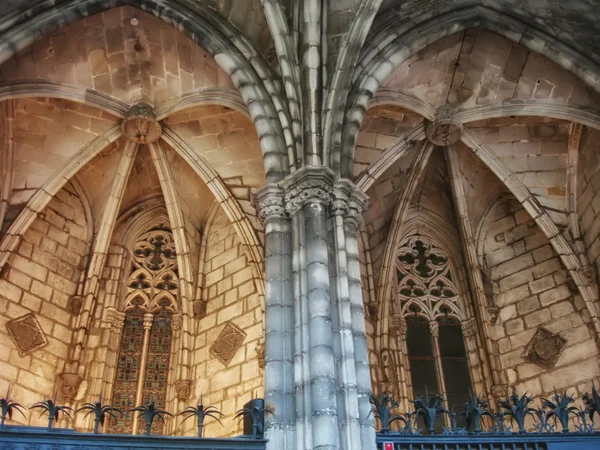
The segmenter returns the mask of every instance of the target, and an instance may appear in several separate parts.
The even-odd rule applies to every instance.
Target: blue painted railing
[[[174,437],[154,436],[142,436],[80,433],[65,429],[58,429],[48,432],[45,428],[25,427],[7,427],[0,431],[0,450],[174,450],[265,450],[266,440],[248,437],[222,438]]]
[[[394,432],[385,434],[377,433],[377,446],[379,450],[600,450],[600,434],[559,433],[553,434],[536,434],[530,433],[523,435],[519,434],[503,435],[484,434],[463,436],[427,435],[418,435],[408,436],[404,434]]]

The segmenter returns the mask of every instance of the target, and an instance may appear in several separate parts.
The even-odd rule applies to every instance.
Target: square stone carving
[[[226,366],[228,365],[240,347],[247,334],[232,322],[227,322],[217,339],[211,347],[211,353],[215,356]]]
[[[37,320],[32,312],[21,317],[8,321],[6,324],[7,329],[16,346],[21,354],[30,353],[46,345],[48,341]]]
[[[523,354],[523,357],[529,361],[537,365],[547,369],[553,368],[557,362],[566,343],[566,340],[557,334],[553,333],[542,327],[540,327],[527,345]]]

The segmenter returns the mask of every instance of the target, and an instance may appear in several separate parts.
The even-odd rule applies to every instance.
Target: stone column
[[[283,189],[276,185],[266,185],[255,194],[254,202],[259,217],[265,228],[265,270],[266,274],[265,297],[265,382],[264,386],[266,407],[275,413],[265,416],[265,433],[268,440],[267,450],[293,450],[295,446],[294,432],[296,419],[293,359],[294,343],[293,289],[292,282],[292,241],[290,220],[285,211]]]
[[[143,393],[143,389],[147,362],[149,341],[153,320],[153,314],[149,313],[145,313],[143,318],[144,334],[142,348],[142,352],[140,360],[140,366],[138,378],[135,407],[142,405]],[[132,434],[134,435],[138,434],[139,424],[138,414],[136,413],[133,420]]]
[[[339,301],[348,304],[340,309],[345,314],[349,314],[342,323],[347,323],[350,329],[340,326],[341,340],[347,337],[351,339],[346,345],[347,349],[353,348],[352,355],[348,354],[345,359],[348,365],[345,369],[347,373],[351,373],[355,384],[355,394],[351,386],[338,386],[338,390],[346,391],[348,400],[356,394],[357,408],[356,414],[351,410],[346,412],[345,422],[351,422],[357,415],[360,435],[356,438],[352,436],[353,442],[357,439],[357,443],[349,443],[345,448],[359,448],[363,450],[376,449],[374,421],[370,399],[372,387],[366,331],[364,303],[362,291],[358,241],[359,224],[364,206],[367,200],[367,196],[348,180],[340,180],[335,184],[333,212],[336,217],[337,230],[335,244],[335,252],[342,263],[337,268],[337,274],[338,286],[342,287],[340,292]],[[343,226],[339,227],[341,217]],[[345,259],[345,268],[343,263]]]
[[[330,169],[323,167],[304,167],[285,179],[282,184],[285,190],[286,207],[294,222],[294,260],[297,271],[294,275],[296,348],[294,371],[296,377],[298,422],[297,449],[339,450],[340,446],[340,436],[337,413],[336,380],[330,291],[327,222],[328,212],[335,175]]]

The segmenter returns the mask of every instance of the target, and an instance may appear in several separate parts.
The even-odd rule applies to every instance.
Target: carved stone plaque
[[[566,343],[566,340],[557,334],[553,333],[542,327],[540,327],[536,332],[526,347],[522,357],[533,363],[547,369],[554,367]]]
[[[216,341],[215,341],[211,347],[211,353],[215,356],[226,366],[228,365],[241,345],[247,334],[244,332],[232,322],[227,322]]]
[[[48,341],[37,320],[32,312],[21,317],[8,321],[6,324],[7,329],[16,346],[22,354],[28,353],[36,350],[46,345]]]

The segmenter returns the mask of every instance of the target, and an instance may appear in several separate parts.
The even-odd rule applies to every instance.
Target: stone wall
[[[580,229],[590,263],[594,265],[597,275],[600,266],[600,156],[598,152],[600,143],[600,131],[588,129],[584,129],[580,148],[577,179],[577,210],[580,222]]]
[[[25,234],[16,252],[12,254],[0,278],[0,363],[0,388],[4,392],[7,384],[12,385],[12,398],[25,406],[52,396],[56,388],[57,375],[62,372],[67,358],[72,336],[72,316],[69,310],[71,296],[75,294],[83,265],[83,260],[88,250],[85,242],[88,238],[87,221],[82,202],[72,184],[68,183],[47,206]],[[7,321],[34,313],[48,342],[45,346],[31,352],[21,353],[7,333]],[[33,425],[41,425],[44,419],[39,419],[37,414],[27,414],[27,419]],[[27,345],[30,340],[21,336],[20,345]],[[14,420],[23,421],[20,416],[16,415]]]
[[[141,99],[157,106],[168,99],[199,88],[219,86],[231,86],[231,80],[216,64],[213,58],[204,51],[189,38],[175,28],[146,12],[130,7],[119,7],[97,14],[71,24],[36,42],[30,47],[2,65],[0,72],[0,81],[42,78],[91,88],[130,103]]]
[[[522,393],[526,391],[535,397],[550,395],[553,389],[585,392],[600,373],[597,356],[598,350],[587,323],[589,318],[581,298],[569,284],[568,275],[546,237],[518,202],[509,196],[494,205],[484,222],[479,242],[484,271],[493,291],[493,300],[498,309],[496,323],[490,326],[495,351],[499,356],[499,362],[509,385]],[[566,343],[554,367],[544,368],[527,360],[524,356],[527,346],[540,327],[560,336]]]
[[[207,302],[207,315],[197,322],[198,332],[195,343],[193,379],[194,383],[190,403],[194,402],[201,397],[205,405],[215,405],[224,415],[222,420],[224,427],[212,420],[208,420],[205,432],[207,436],[229,436],[242,433],[242,425],[233,419],[236,412],[249,400],[263,395],[263,376],[257,347],[264,333],[263,324],[263,313],[257,292],[255,281],[242,246],[233,228],[222,211],[218,211],[213,220],[206,228],[207,237],[204,267],[205,271],[203,297]],[[217,357],[211,349],[219,339],[220,334],[228,323],[232,323],[244,333],[243,340],[230,361],[226,364]],[[187,432],[192,432],[193,423],[189,422]]]
[[[382,83],[382,87],[410,93],[437,106],[448,103],[463,107],[470,107],[510,99],[547,99],[581,105],[591,105],[597,102],[597,95],[571,73],[544,57],[495,33],[481,29],[472,29],[445,37],[429,45],[406,60]]]

